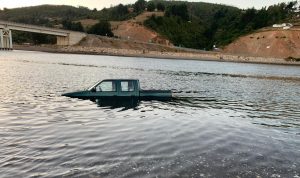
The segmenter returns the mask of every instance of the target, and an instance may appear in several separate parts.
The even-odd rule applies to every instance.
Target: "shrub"
[[[109,22],[107,21],[100,21],[100,22],[91,27],[88,31],[88,33],[93,34],[104,36],[113,37],[114,35],[111,30],[111,26]]]

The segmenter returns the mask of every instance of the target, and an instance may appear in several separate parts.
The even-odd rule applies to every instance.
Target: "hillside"
[[[42,5],[40,6],[24,7],[20,8],[8,9],[0,10],[0,19],[3,20],[11,21],[15,22],[31,24],[47,26],[51,27],[60,24],[63,19],[70,19],[74,20],[77,19],[86,18],[86,16],[91,15],[93,12],[87,8],[83,7],[78,7],[78,8],[70,6],[60,5]]]
[[[299,20],[299,6],[296,2],[282,3],[260,9],[241,9],[230,6],[210,3],[154,0],[147,2],[143,0],[138,0],[133,4],[124,5],[122,4],[109,8],[105,8],[101,10],[93,9],[93,10],[83,7],[61,6],[54,6],[48,5],[11,9],[0,10],[0,19],[18,22],[33,24],[79,31],[83,31],[100,35],[106,35],[109,33],[96,33],[98,29],[90,31],[98,21],[105,22],[107,27],[112,35],[111,30],[115,37],[125,40],[156,43],[196,49],[212,50],[216,47],[220,49],[235,41],[242,36],[252,33],[259,29],[270,26],[274,24]],[[29,42],[47,43],[55,43],[53,38],[39,35],[29,35],[25,33],[13,33],[16,42],[22,43],[30,38]],[[229,53],[235,51],[228,48]],[[162,12],[154,12],[157,10]]]
[[[73,30],[83,30],[87,31],[96,23],[100,20],[112,21],[112,29],[116,36],[125,39],[129,37],[129,39],[147,42],[157,42],[161,44],[174,44],[177,46],[201,49],[205,48],[210,49],[213,44],[211,42],[212,34],[208,34],[208,28],[213,24],[214,16],[218,11],[223,10],[229,13],[234,11],[239,12],[240,10],[234,7],[209,3],[197,2],[167,1],[155,0],[148,2],[142,0],[138,0],[133,4],[125,5],[121,4],[110,8],[105,8],[101,10],[93,9],[93,10],[83,7],[59,6],[44,5],[40,6],[0,10],[0,19],[24,23],[40,25],[51,27],[62,28]],[[160,28],[153,28],[153,26],[149,25],[149,16],[143,16],[143,14],[148,14],[143,12],[151,3],[154,3],[154,7],[166,12],[173,6],[179,6],[183,4],[187,4],[187,10],[183,9],[183,13],[189,14],[190,18],[181,20],[179,16],[173,13],[170,18],[173,24],[157,24]],[[23,41],[25,35],[33,39],[32,35],[27,35],[21,34],[17,36],[19,42]],[[165,18],[166,15],[154,13],[156,18],[160,17],[168,20],[169,16]],[[174,31],[168,31],[169,27],[173,28]],[[35,41],[42,41],[38,40],[32,39],[28,42]],[[185,29],[177,28],[184,25]],[[129,20],[136,17],[135,21]],[[143,23],[146,19],[147,23]],[[206,36],[211,36],[207,38]]]
[[[112,31],[117,38],[136,41],[145,42],[149,42],[162,44],[169,45],[169,40],[163,37],[156,32],[152,30],[151,30],[143,25],[144,21],[149,19],[152,15],[159,16],[164,16],[164,12],[143,12],[137,16],[132,18],[128,20],[118,21],[110,21]],[[83,26],[86,30],[87,29],[94,25],[98,23],[100,21],[93,19],[82,19],[75,22],[80,22]]]
[[[241,37],[229,45],[224,48],[224,51],[228,53],[241,55],[252,56],[274,57],[281,58],[286,58],[291,57],[296,58],[300,58],[300,28],[294,28],[287,30],[272,28],[262,31],[258,31],[258,32]]]
[[[253,8],[244,10],[229,6],[219,5],[214,4],[193,2],[187,3],[183,3],[171,1],[172,2],[167,1],[168,5],[164,17],[152,17],[143,24],[166,37],[175,45],[184,47],[200,49],[213,49],[214,46],[220,48],[224,47],[234,41],[241,36],[251,33],[261,28],[271,26],[277,23],[289,22],[292,19],[299,18],[299,6],[296,2],[282,3],[258,10]]]
[[[130,5],[126,6],[120,4],[120,5],[113,7],[109,8],[105,8],[101,10],[94,9],[92,10],[82,6],[76,7],[64,5],[46,5],[34,6],[18,8],[9,9],[5,8],[2,11],[0,8],[0,19],[9,21],[47,26],[51,26],[61,24],[63,20],[75,21],[84,19],[107,20],[124,20],[129,19],[137,15],[137,13],[129,13],[127,10]]]
[[[147,28],[143,25],[144,21],[148,19],[153,15],[158,16],[162,16],[165,14],[162,12],[145,12],[141,14],[132,19],[124,21],[115,21],[111,22],[114,35],[118,37],[118,38],[136,41],[156,43],[166,45],[171,45],[171,44],[168,39],[165,38],[160,35],[156,32]]]

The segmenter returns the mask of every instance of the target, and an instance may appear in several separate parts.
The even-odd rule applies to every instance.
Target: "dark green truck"
[[[106,79],[108,80],[103,80],[97,83],[86,90],[82,91],[67,93],[66,93],[61,96],[65,96],[73,98],[86,99],[94,100],[98,99],[105,100],[117,99],[121,99],[128,100],[126,99],[148,100],[156,100],[163,101],[172,99],[172,94],[171,90],[142,90],[140,87],[139,80],[133,79]]]

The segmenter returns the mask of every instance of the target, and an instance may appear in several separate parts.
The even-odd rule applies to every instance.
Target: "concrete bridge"
[[[12,42],[13,44],[12,34],[12,30],[29,32],[53,35],[57,37],[57,45],[67,46],[68,45],[74,45],[81,41],[85,36],[86,38],[86,33],[64,30],[53,28],[49,28],[40,26],[25,24],[3,21],[0,20],[0,49],[12,49],[13,47]]]

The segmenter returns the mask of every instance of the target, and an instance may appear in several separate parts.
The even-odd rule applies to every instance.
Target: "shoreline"
[[[261,64],[284,65],[300,66],[300,62],[296,62],[286,61],[285,59],[275,58],[262,57],[244,56],[239,55],[229,54],[218,52],[205,51],[193,52],[181,50],[176,52],[160,51],[139,50],[131,49],[106,48],[102,47],[95,47],[73,46],[62,47],[51,45],[34,46],[22,45],[15,45],[14,50],[34,51],[47,52],[52,53],[73,54],[96,55],[104,55],[126,57],[139,57],[164,59],[183,60],[211,61],[223,62],[246,63]]]

